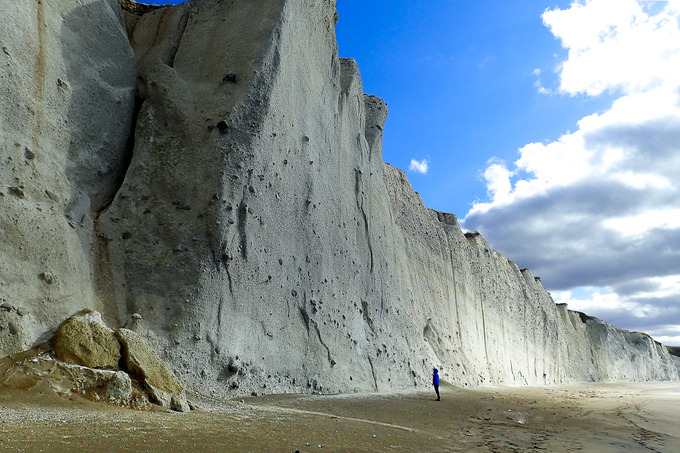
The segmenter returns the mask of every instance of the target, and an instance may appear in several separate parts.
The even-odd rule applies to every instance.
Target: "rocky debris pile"
[[[63,322],[56,332],[52,340],[25,351],[5,357],[0,362],[0,386],[27,389],[40,385],[47,387],[64,397],[79,395],[93,401],[104,401],[124,407],[139,409],[149,409],[153,403],[172,410],[183,412],[191,410],[183,386],[170,368],[139,335],[128,329],[113,330],[104,324],[99,313],[92,310],[83,310]]]

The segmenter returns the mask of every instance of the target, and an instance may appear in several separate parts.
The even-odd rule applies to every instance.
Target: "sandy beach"
[[[434,392],[425,391],[378,394],[324,396],[277,395],[242,398],[183,414],[162,411],[144,412],[122,409],[77,398],[66,400],[45,389],[17,390],[0,390],[0,449],[4,451],[31,452],[93,451],[106,452],[136,451],[141,452],[228,451],[317,452],[321,451],[354,452],[467,452],[543,451],[622,452],[680,452],[680,382],[656,383],[571,385],[550,387],[491,388],[471,390],[442,385],[442,402],[435,401]]]

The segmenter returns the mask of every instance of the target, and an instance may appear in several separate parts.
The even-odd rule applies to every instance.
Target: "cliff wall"
[[[3,18],[0,28],[0,231],[0,303],[6,305],[0,312],[0,355],[7,355],[48,337],[59,322],[81,308],[103,309],[94,293],[94,220],[115,194],[125,173],[130,154],[130,131],[133,127],[136,88],[135,57],[127,41],[119,4],[116,0],[76,2],[64,0],[37,2],[4,1],[0,5],[0,14]]]
[[[334,30],[336,18],[335,2],[312,0],[225,1],[197,0],[179,6],[157,8],[116,1],[90,0],[77,7],[65,0],[43,5],[1,5],[3,16],[17,20],[1,29],[2,118],[2,234],[0,293],[7,307],[0,311],[0,356],[32,345],[72,313],[86,307],[100,310],[109,324],[135,330],[158,348],[193,392],[218,397],[234,393],[371,391],[428,384],[433,365],[455,385],[544,384],[577,381],[678,379],[678,372],[666,350],[644,334],[627,332],[554,304],[538,279],[494,251],[480,235],[462,233],[455,216],[426,209],[402,172],[382,162],[382,130],[388,111],[384,101],[364,94],[356,63],[338,58]]]

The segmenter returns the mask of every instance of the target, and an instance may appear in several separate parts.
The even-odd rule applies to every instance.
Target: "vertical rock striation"
[[[1,227],[46,228],[51,234],[35,243],[57,258],[44,264],[38,252],[12,268],[26,243],[14,238],[2,249],[0,295],[35,314],[21,341],[28,344],[80,307],[96,307],[110,323],[130,329],[154,344],[193,392],[214,396],[253,392],[325,392],[382,390],[427,384],[433,364],[441,368],[443,377],[457,385],[542,384],[575,381],[679,379],[668,352],[644,334],[630,333],[556,305],[535,276],[496,253],[480,235],[462,233],[455,216],[426,209],[402,172],[382,162],[382,131],[388,108],[381,99],[364,95],[356,62],[338,58],[334,30],[337,10],[331,0],[269,0],[265,2],[198,0],[172,7],[145,7],[123,0],[124,19],[115,1],[92,1],[76,9],[53,2],[73,22],[80,20],[109,34],[82,31],[89,49],[72,48],[79,40],[65,41],[47,56],[57,61],[66,52],[84,52],[92,61],[90,73],[77,76],[81,94],[58,110],[67,131],[87,131],[87,121],[96,121],[95,132],[64,140],[60,132],[45,133],[43,139],[70,145],[42,149],[31,162],[16,153],[44,121],[12,123],[9,115],[16,101],[52,118],[58,102],[35,105],[29,87],[11,88],[14,98],[3,97],[3,159],[14,158],[16,172],[28,172],[39,158],[62,159],[20,186],[2,163],[3,188],[0,203],[12,213]],[[48,273],[72,292],[53,307],[45,302]],[[38,188],[54,179],[64,185],[63,206],[39,197]],[[0,331],[5,354],[17,350],[6,330]],[[5,5],[13,16],[25,17],[29,8]],[[103,84],[121,98],[94,95]],[[18,58],[27,74],[33,74],[33,59]],[[16,77],[13,67],[2,61],[2,77]],[[105,85],[101,82],[109,69],[116,73]],[[37,25],[25,23],[26,34],[35,33]],[[139,110],[133,107],[135,78]],[[34,74],[42,87],[49,76]],[[63,236],[67,243],[56,248],[54,241]],[[76,75],[62,79],[75,86]],[[127,142],[135,144],[130,157]]]
[[[66,317],[83,308],[102,308],[94,293],[93,224],[98,214],[112,199],[123,176],[129,159],[129,138],[133,122],[136,85],[135,58],[126,39],[120,7],[116,0],[75,2],[63,0],[25,2],[5,1],[0,4],[0,111],[0,289],[1,302],[17,310],[0,310],[0,356],[28,347],[39,337],[48,338],[46,331],[56,328]]]

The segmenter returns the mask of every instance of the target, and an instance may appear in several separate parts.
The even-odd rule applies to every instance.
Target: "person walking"
[[[434,367],[433,372],[433,384],[437,397],[436,401],[440,401],[441,400],[439,390],[439,384],[440,384],[439,380],[438,369]]]

